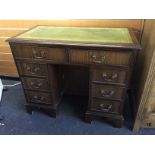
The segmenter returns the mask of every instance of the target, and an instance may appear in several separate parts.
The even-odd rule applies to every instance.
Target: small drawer
[[[31,103],[46,104],[51,104],[51,101],[50,94],[46,93],[42,93],[33,91],[27,91],[26,94],[29,102]]]
[[[30,46],[20,45],[16,45],[14,48],[14,54],[16,58],[30,59],[41,60],[50,60],[54,62],[64,62],[65,60],[65,48],[54,48],[46,47]]]
[[[123,107],[121,102],[117,101],[111,101],[99,99],[93,99],[91,102],[91,107],[90,105],[91,110],[103,112],[109,113],[120,114],[122,113],[122,107]]]
[[[65,48],[50,48],[42,47],[38,47],[38,48],[33,50],[33,55],[34,59],[40,59],[40,57],[46,60],[49,60],[56,63],[61,63],[65,62],[66,55]]]
[[[49,91],[49,88],[48,83],[46,79],[32,78],[27,78],[29,77],[25,78],[22,78],[22,79],[25,89],[36,90],[45,91]]]
[[[15,58],[25,58],[23,59],[29,58],[33,58],[33,46],[18,45],[15,45],[11,48],[13,48],[13,51]]]
[[[102,64],[109,65],[124,66],[128,66],[132,64],[132,52],[128,51],[116,51],[92,50],[75,49],[72,49],[70,53],[70,58],[69,58],[72,63],[76,63],[91,64]]]
[[[93,68],[92,73],[92,81],[97,82],[109,83],[118,84],[127,84],[128,82],[128,71],[126,70],[122,70],[110,68],[106,68],[96,67],[97,68]]]
[[[123,100],[126,90],[126,89],[122,87],[118,87],[107,85],[92,84],[92,97],[103,98],[110,99],[119,100]]]
[[[44,64],[31,63],[27,62],[17,62],[17,65],[19,69],[20,74],[22,75],[37,76],[41,76],[43,77],[47,76],[47,66]]]

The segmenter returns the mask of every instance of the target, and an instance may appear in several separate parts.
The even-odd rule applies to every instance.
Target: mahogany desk
[[[41,26],[37,26],[25,32],[7,40],[9,42],[23,87],[27,103],[26,105],[27,111],[31,113],[34,108],[43,108],[52,116],[56,116],[56,112],[59,104],[64,93],[69,90],[75,92],[82,93],[88,96],[87,109],[85,113],[85,121],[90,122],[97,116],[104,117],[112,121],[113,125],[120,127],[123,125],[123,112],[124,98],[125,100],[127,90],[130,86],[130,81],[136,58],[137,52],[141,50],[141,48],[136,39],[133,33],[126,28],[101,28],[67,27]]]

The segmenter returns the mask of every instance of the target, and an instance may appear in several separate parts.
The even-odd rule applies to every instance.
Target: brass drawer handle
[[[101,95],[104,97],[108,97],[108,98],[113,96],[115,93],[115,91],[111,90],[113,91],[109,91],[101,90]]]
[[[36,82],[31,82],[30,85],[35,88],[38,89],[42,86],[42,83],[39,82],[37,83],[38,82],[34,83]]]
[[[25,69],[27,69],[27,71],[33,75],[37,73],[39,71],[39,67],[31,67],[29,66]]]
[[[45,51],[40,51],[40,53],[39,53],[35,50],[33,48],[33,55],[35,59],[41,59],[45,58]]]
[[[111,110],[112,106],[113,105],[109,105],[107,108],[103,108],[104,106],[104,104],[100,104],[100,106],[101,110],[107,112]]]
[[[103,80],[108,82],[112,82],[113,80],[117,79],[118,76],[117,73],[113,73],[111,77],[107,77],[109,76],[105,73],[103,73],[102,76]]]
[[[36,96],[32,96],[32,100],[36,102],[45,102],[45,97],[41,96],[40,96],[34,95]]]
[[[92,62],[95,63],[101,64],[102,63],[106,60],[106,55],[102,55],[101,58],[101,60],[95,60],[97,59],[95,53],[93,53],[91,57],[92,58]]]

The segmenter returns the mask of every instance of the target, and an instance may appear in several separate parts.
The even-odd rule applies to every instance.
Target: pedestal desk
[[[84,83],[80,86],[83,93],[88,96],[87,109],[85,113],[85,121],[90,122],[97,116],[104,117],[110,120],[115,126],[120,127],[123,125],[123,112],[124,98],[125,100],[127,90],[130,86],[130,81],[136,58],[138,52],[141,48],[132,32],[126,28],[103,28],[69,27],[43,26],[37,26],[25,32],[7,40],[9,42],[14,58],[23,87],[27,103],[25,106],[30,114],[34,108],[43,108],[52,116],[56,116],[57,109],[63,95],[66,91],[66,85],[72,85],[73,89],[77,87],[76,81],[78,80]],[[72,72],[78,72],[81,68],[85,69],[79,74],[72,74]],[[70,75],[69,79],[67,75]]]

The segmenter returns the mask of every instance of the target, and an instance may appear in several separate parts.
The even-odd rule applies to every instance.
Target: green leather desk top
[[[81,42],[100,43],[116,43],[121,44],[123,43],[128,44],[132,44],[133,42],[130,36],[130,34],[127,28],[100,28],[72,27],[67,27],[49,26],[38,26],[14,38],[20,39],[33,40],[39,40],[58,41],[62,41]]]

